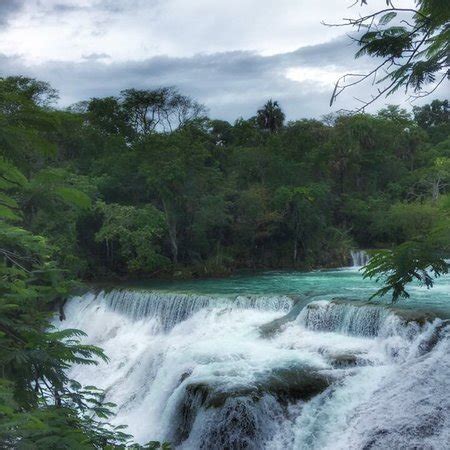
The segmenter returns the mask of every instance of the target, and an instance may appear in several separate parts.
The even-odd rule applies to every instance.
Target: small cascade
[[[361,267],[367,264],[370,258],[366,251],[362,250],[355,250],[350,252],[351,256],[352,264],[353,267]]]
[[[293,305],[294,300],[286,296],[238,296],[233,299],[227,298],[200,295],[132,290],[113,290],[109,292],[101,291],[94,300],[106,304],[111,310],[128,316],[136,320],[147,318],[154,318],[158,320],[166,332],[179,323],[184,321],[200,310],[210,308],[253,309],[265,311],[288,312]]]
[[[342,303],[322,300],[309,303],[301,312],[298,318],[298,322],[310,330],[336,332],[350,335],[370,337],[379,335],[382,331],[386,333],[388,329],[392,332],[395,328],[400,329],[403,325],[402,321],[388,309],[384,307],[376,305],[357,305],[349,303]]]

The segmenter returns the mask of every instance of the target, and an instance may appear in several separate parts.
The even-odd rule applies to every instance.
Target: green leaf
[[[26,185],[27,181],[26,177],[13,165],[7,161],[2,157],[0,157],[0,189],[9,189],[13,188],[22,187]]]
[[[20,217],[16,214],[9,208],[0,204],[0,218],[4,220],[13,220],[15,221],[20,220]]]
[[[84,193],[76,189],[67,187],[59,187],[55,189],[55,193],[59,196],[61,200],[70,205],[73,205],[82,209],[87,209],[91,206],[91,201],[89,197]]]
[[[395,12],[388,12],[380,18],[378,25],[385,25],[387,24],[397,16],[397,13]]]
[[[14,199],[7,195],[1,192],[0,193],[0,204],[2,204],[10,208],[18,208],[18,204],[17,203]]]

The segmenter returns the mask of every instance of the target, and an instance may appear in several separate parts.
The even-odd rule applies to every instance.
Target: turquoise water
[[[249,295],[299,295],[312,300],[318,300],[343,299],[367,302],[381,285],[372,280],[363,279],[360,271],[356,268],[345,268],[333,270],[324,270],[308,272],[286,271],[245,272],[226,278],[217,278],[169,281],[165,280],[150,280],[126,283],[123,288],[142,288],[165,292],[198,294],[224,296]],[[388,295],[380,299],[372,300],[372,303],[381,303],[391,305],[395,308],[431,312],[445,318],[450,317],[450,274],[436,280],[435,285],[431,290],[413,283],[408,289],[411,297],[407,299],[401,299],[393,305]]]

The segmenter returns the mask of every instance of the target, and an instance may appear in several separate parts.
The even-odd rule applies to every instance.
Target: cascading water
[[[370,258],[366,251],[362,250],[356,250],[350,252],[353,267],[361,267],[367,264]]]
[[[202,309],[222,307],[237,309],[248,308],[260,310],[271,310],[288,312],[292,306],[293,300],[286,296],[271,297],[259,296],[238,296],[232,300],[225,298],[196,295],[138,291],[114,290],[108,293],[102,292],[97,296],[98,300],[103,302],[112,310],[126,315],[134,319],[151,318],[156,320],[162,327],[166,331],[172,328],[178,323],[183,321]]]
[[[286,295],[248,295],[218,296],[121,289],[75,297],[66,306],[66,320],[56,326],[82,329],[88,334],[87,341],[103,348],[111,360],[95,367],[75,366],[69,375],[85,384],[93,384],[105,389],[107,400],[119,405],[114,423],[127,425],[137,441],[144,443],[150,440],[170,441],[175,448],[184,449],[395,449],[399,448],[442,449],[450,438],[450,359],[450,325],[443,319],[413,321],[387,306],[337,300],[315,300],[310,302]]]

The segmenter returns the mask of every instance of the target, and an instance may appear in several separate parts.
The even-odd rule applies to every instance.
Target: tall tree
[[[429,104],[425,105],[421,107],[416,106],[413,110],[415,119],[420,126],[425,129],[429,129],[441,125],[448,125],[450,122],[450,107],[448,99],[443,101],[438,100],[434,100]]]
[[[151,90],[146,90],[128,89],[121,92],[121,100],[122,106],[129,118],[129,123],[138,134],[146,135],[156,131],[170,132],[182,126],[188,122],[201,117],[205,111],[204,107],[190,98],[179,93],[175,88],[170,87]]]
[[[268,130],[272,133],[279,131],[283,126],[285,118],[285,115],[277,101],[269,100],[262,108],[257,111],[256,121],[259,127],[264,130]]]
[[[51,87],[49,83],[37,80],[36,79],[23,76],[8,76],[10,77],[0,78],[2,86],[2,90],[6,91],[19,93],[24,98],[32,102],[36,105],[43,107],[48,107],[54,103],[58,98],[58,92]]]

